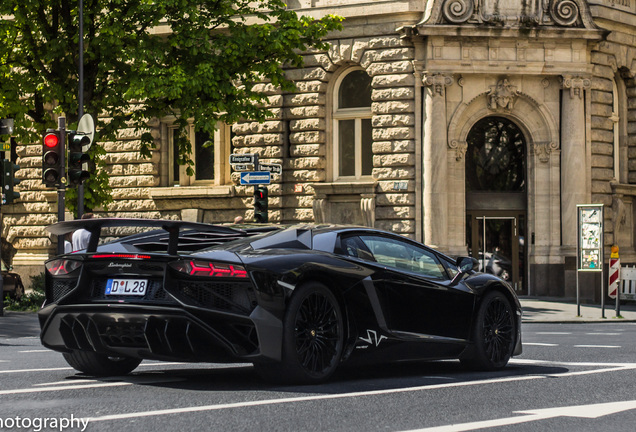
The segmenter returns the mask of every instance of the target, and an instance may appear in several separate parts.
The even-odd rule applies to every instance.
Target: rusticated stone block
[[[408,166],[412,166],[414,163],[414,155],[411,153],[404,154],[391,154],[373,155],[373,162],[374,166],[379,167],[389,167]]]
[[[313,54],[303,55],[304,67],[308,68],[310,67],[314,67],[318,66],[323,68],[328,71],[332,71],[336,69],[336,67],[329,57],[326,53],[315,53]]]
[[[298,92],[307,93],[325,93],[328,87],[328,83],[321,81],[316,80],[314,81],[301,81],[295,82],[296,87]]]
[[[304,131],[325,130],[325,120],[320,118],[311,118],[309,119],[304,119],[292,120],[288,123],[291,131]]]
[[[402,47],[376,50],[367,50],[363,55],[360,63],[362,67],[368,67],[372,63],[392,61],[409,60],[414,58],[414,48]]]
[[[321,131],[311,131],[307,132],[295,132],[289,134],[289,142],[293,144],[303,144],[324,143],[326,138],[325,133]]]
[[[394,206],[390,207],[376,207],[376,219],[398,219],[400,220],[414,218],[415,216],[415,211],[414,207],[410,206]]]
[[[614,136],[613,131],[609,131],[597,129],[593,129],[591,133],[591,138],[593,141],[604,142],[608,142],[613,143],[614,141]]]
[[[372,102],[372,109],[373,113],[380,114],[386,114],[397,113],[401,114],[405,113],[414,112],[415,108],[414,101],[389,101],[385,102]]]
[[[290,152],[291,156],[296,157],[319,156],[324,156],[325,152],[325,146],[320,144],[302,144],[298,145],[290,145]]]
[[[395,88],[379,89],[374,89],[372,92],[372,100],[375,101],[398,100],[410,100],[414,98],[414,91],[412,88],[396,87]]]
[[[592,116],[591,119],[591,123],[592,129],[609,130],[613,130],[614,125],[614,121],[607,117],[596,116]]]
[[[415,195],[412,193],[405,192],[403,193],[389,193],[379,194],[376,198],[376,206],[396,206],[415,205]]]
[[[291,169],[300,170],[323,169],[325,168],[325,162],[324,158],[318,157],[306,157],[304,158],[296,158],[288,160],[288,165]]]
[[[392,128],[373,128],[373,139],[378,141],[383,140],[405,140],[414,139],[414,129],[410,127],[396,127]]]
[[[284,95],[284,102],[285,106],[298,106],[321,105],[325,105],[325,94],[317,93],[298,93],[300,94],[288,95]]]
[[[292,69],[285,71],[285,76],[292,81],[309,81],[314,80],[327,81],[329,74],[326,70],[320,67],[311,67],[313,68]]]
[[[394,114],[392,115],[377,115],[373,116],[372,120],[372,124],[374,128],[387,127],[414,126],[415,122],[415,116],[412,114]]]
[[[606,78],[594,77],[592,79],[592,88],[598,90],[602,90],[610,93],[614,90],[614,86],[612,85],[612,81]]]
[[[414,178],[415,169],[411,167],[401,167],[397,168],[373,168],[373,175],[376,179],[380,180],[385,179],[409,179]]]
[[[411,61],[393,61],[395,62],[378,63],[374,63],[370,65],[367,69],[367,73],[372,77],[379,75],[388,75],[406,73],[412,73],[413,69]]]
[[[594,116],[612,117],[612,106],[604,104],[592,103],[591,106],[591,114]]]
[[[599,103],[603,104],[612,105],[613,103],[613,96],[612,92],[603,91],[595,90],[591,90],[591,101],[594,103]]]
[[[592,180],[606,180],[608,181],[614,178],[614,170],[610,168],[600,168],[592,167],[591,171],[592,175]]]
[[[261,146],[282,145],[284,138],[283,134],[257,134],[253,135],[242,135],[233,137],[232,142],[237,147],[250,147]]]
[[[415,76],[411,73],[407,73],[403,74],[377,75],[372,78],[372,88],[397,87],[410,87],[414,86],[415,82]]]
[[[613,169],[614,164],[614,160],[613,156],[597,155],[592,155],[592,167],[599,168],[611,168]]]
[[[155,176],[127,176],[125,177],[110,177],[109,181],[111,188],[124,187],[144,187],[159,186],[159,178]]]
[[[591,144],[592,154],[603,155],[608,155],[613,156],[614,151],[614,147],[613,143],[598,142],[594,141]]]
[[[372,148],[374,154],[401,153],[409,153],[414,152],[415,146],[414,141],[406,140],[401,140],[399,141],[382,141],[374,142]]]
[[[239,123],[232,125],[232,130],[236,135],[253,134],[260,134],[280,132],[284,131],[284,123],[280,120],[269,120],[262,123],[256,122],[251,122]]]
[[[324,105],[318,105],[314,106],[310,106],[290,108],[284,108],[285,117],[292,119],[301,118],[306,118],[323,117],[325,114],[325,109]]]

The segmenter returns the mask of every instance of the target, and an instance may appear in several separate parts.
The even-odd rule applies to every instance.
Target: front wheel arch
[[[514,304],[504,292],[494,290],[485,294],[477,308],[471,331],[471,343],[460,358],[461,363],[471,369],[492,371],[501,369],[506,366],[514,351],[519,324],[516,316]]]

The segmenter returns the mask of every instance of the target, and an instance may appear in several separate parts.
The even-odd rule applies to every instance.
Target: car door
[[[378,267],[378,273],[373,280],[384,312],[387,325],[391,331],[422,337],[432,336],[459,339],[467,339],[472,314],[474,297],[471,291],[462,284],[450,285],[451,278],[436,253],[414,242],[391,236],[361,234],[357,237],[365,245]]]

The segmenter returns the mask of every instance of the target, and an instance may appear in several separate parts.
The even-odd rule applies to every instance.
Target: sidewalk
[[[622,318],[617,318],[615,311],[615,302],[605,303],[605,318],[602,318],[602,310],[601,305],[580,304],[580,316],[577,316],[577,305],[575,301],[566,301],[562,299],[552,299],[520,298],[523,310],[522,322],[527,323],[570,323],[601,322],[636,322],[636,305],[632,304],[621,304],[620,309],[620,314]]]

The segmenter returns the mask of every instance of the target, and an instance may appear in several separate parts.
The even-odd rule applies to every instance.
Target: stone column
[[[568,76],[563,76],[562,83],[561,112],[561,211],[562,245],[568,247],[577,247],[577,223],[576,204],[587,204],[587,180],[586,147],[585,100],[584,96],[585,90],[590,88],[592,82],[587,78]]]
[[[430,246],[442,248],[447,244],[448,225],[447,221],[448,215],[447,141],[446,101],[445,88],[453,83],[451,75],[439,73],[423,75],[422,81],[424,86],[424,111],[423,150],[422,154],[423,160],[423,200],[424,242]]]

